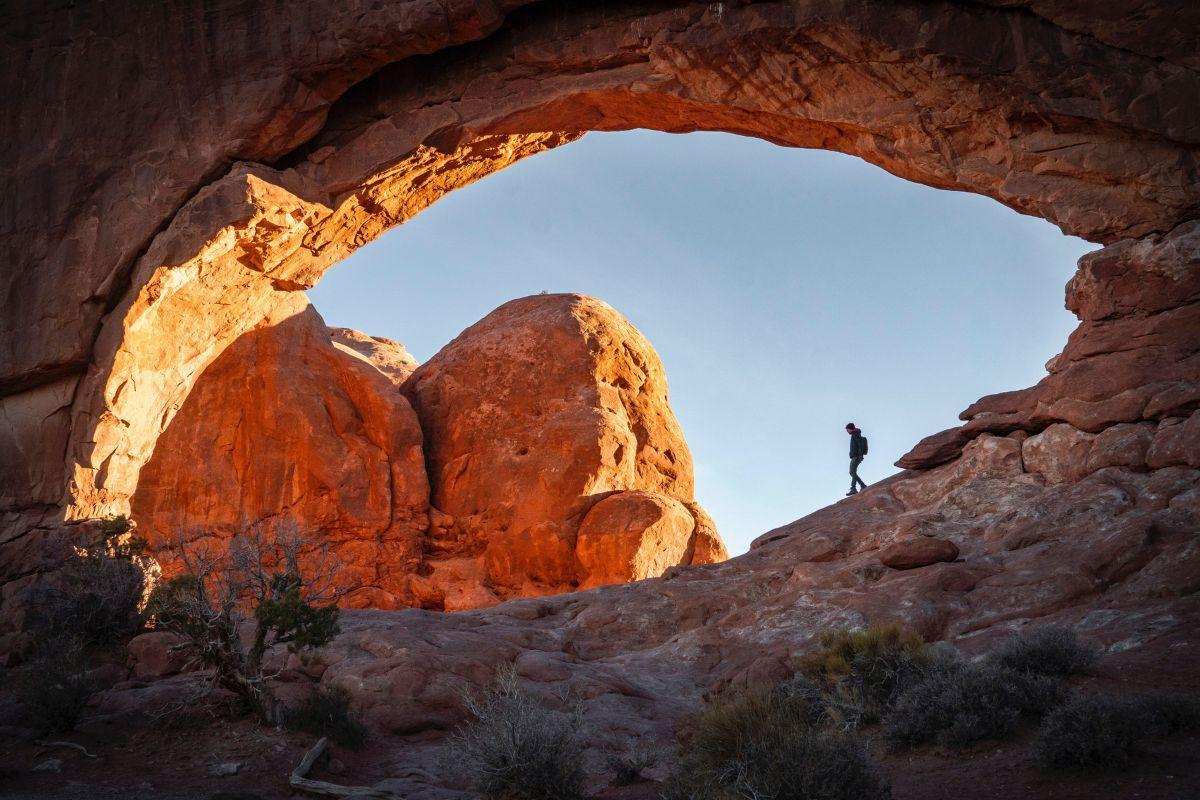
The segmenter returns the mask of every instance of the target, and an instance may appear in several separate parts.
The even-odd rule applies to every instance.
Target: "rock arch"
[[[6,184],[14,188],[0,222],[13,255],[4,276],[0,385],[5,449],[18,455],[1,466],[5,581],[30,575],[31,553],[67,523],[126,510],[141,467],[201,371],[237,337],[263,324],[288,294],[311,285],[336,261],[459,186],[594,129],[718,130],[857,155],[900,176],[941,188],[977,192],[1109,247],[1086,260],[1069,296],[1084,322],[1039,388],[985,399],[965,413],[969,424],[923,443],[904,465],[923,468],[951,459],[980,431],[1039,430],[1060,419],[1090,430],[1185,412],[1197,405],[1197,218],[1200,212],[1200,60],[1188,35],[1200,22],[1191,4],[1164,2],[1130,22],[1117,4],[1082,11],[1054,0],[917,3],[867,2],[417,2],[374,5],[298,3],[250,12],[212,7],[160,18],[90,9],[18,13],[4,53],[4,97],[21,98],[7,124]]]

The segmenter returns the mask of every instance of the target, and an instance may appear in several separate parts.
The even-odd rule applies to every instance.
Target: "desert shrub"
[[[819,651],[801,660],[800,671],[809,676],[838,678],[850,673],[856,660],[886,657],[899,653],[904,653],[914,656],[923,656],[926,648],[921,636],[894,624],[870,625],[864,629],[840,629],[823,632],[819,637]]]
[[[731,764],[724,783],[731,793],[715,793],[710,797],[769,798],[776,800],[881,800],[890,797],[890,791],[860,741],[852,736],[827,732],[811,732],[791,737],[774,737],[768,742],[750,742],[739,760]]]
[[[66,634],[40,640],[35,647],[31,657],[23,667],[17,683],[17,696],[30,723],[40,734],[60,733],[74,729],[91,694],[91,686],[87,676],[88,663],[85,644],[81,638]]]
[[[829,715],[838,726],[846,730],[853,730],[861,724],[877,722],[891,706],[904,688],[921,678],[931,659],[930,650],[919,635],[891,624],[856,630],[839,630],[823,633],[819,639],[820,651],[800,661],[801,673],[824,684],[826,709]]]
[[[1098,656],[1096,650],[1082,643],[1072,629],[1061,626],[1048,626],[1026,633],[1017,634],[987,657],[997,665],[1021,672],[1063,677],[1084,673],[1094,664]]]
[[[281,526],[271,530],[256,526],[232,539],[225,553],[193,548],[180,541],[175,547],[184,573],[159,584],[151,594],[145,610],[158,628],[181,634],[194,661],[212,670],[212,685],[232,691],[252,711],[269,723],[281,723],[283,712],[264,673],[263,658],[271,647],[281,645],[307,659],[339,633],[337,600],[349,590],[336,588],[333,578],[337,568],[323,547],[311,547],[295,527]],[[306,556],[305,565],[300,564],[302,551]]]
[[[719,783],[726,770],[726,765],[739,760],[746,743],[760,739],[772,731],[787,731],[793,734],[808,732],[824,722],[823,709],[815,709],[807,685],[797,682],[795,686],[801,687],[801,691],[788,691],[794,687],[787,685],[754,687],[741,691],[727,691],[712,698],[699,713],[684,720],[680,732],[682,742],[681,761],[685,770],[702,780]]]
[[[297,706],[287,708],[282,714],[284,725],[290,729],[303,731],[330,738],[339,745],[358,750],[366,741],[366,728],[352,711],[349,693],[339,687],[319,688]]]
[[[964,746],[981,740],[1005,738],[1012,733],[1021,715],[1038,716],[1061,704],[1070,690],[1061,680],[1042,675],[1017,671],[991,663],[965,663],[958,659],[946,657],[938,660],[927,667],[924,677],[902,692],[883,720],[885,737],[895,746],[909,746],[932,742],[948,746]]]
[[[458,730],[448,743],[448,763],[486,797],[498,800],[577,800],[583,796],[583,745],[580,739],[581,714],[549,710],[537,698],[520,688],[515,670],[503,669],[487,690],[464,699],[475,720]]]
[[[829,722],[822,701],[813,694],[811,682],[793,681],[773,687],[761,687],[714,697],[702,711],[681,724],[679,764],[668,785],[665,797],[698,800],[732,800],[736,798],[771,798],[775,800],[838,800],[886,798],[890,793],[862,745],[853,737],[820,727]]]
[[[1137,710],[1154,734],[1163,735],[1200,730],[1200,701],[1195,698],[1176,695],[1150,695],[1139,698],[1135,701]]]
[[[143,623],[139,608],[145,590],[146,542],[131,535],[132,526],[125,517],[99,522],[99,534],[91,540],[75,546],[54,580],[35,588],[27,625],[35,639],[58,638],[79,639],[85,645],[109,645],[128,638],[142,629]]]
[[[784,702],[803,704],[805,715],[810,726],[817,727],[837,722],[830,707],[830,697],[821,685],[803,675],[798,674],[776,686],[774,691],[780,693]]]
[[[1033,751],[1038,764],[1048,769],[1091,768],[1125,768],[1142,749],[1147,738],[1200,729],[1200,702],[1193,698],[1169,695],[1156,695],[1134,698],[1117,698],[1101,695],[1077,696],[1046,716],[1033,743]]]
[[[1059,769],[1077,767],[1126,767],[1140,747],[1148,732],[1147,720],[1134,703],[1103,696],[1080,696],[1064,704],[1046,716],[1033,743],[1033,752],[1038,763],[1046,769]]]

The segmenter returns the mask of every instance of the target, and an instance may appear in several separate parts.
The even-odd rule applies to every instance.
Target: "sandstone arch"
[[[5,182],[14,188],[1,222],[14,257],[4,273],[0,386],[6,450],[19,454],[1,467],[6,580],[31,574],[29,551],[58,534],[58,524],[126,510],[141,467],[202,369],[239,336],[263,324],[291,292],[311,285],[329,265],[457,187],[593,129],[724,130],[791,146],[833,148],[934,187],[978,192],[1110,247],[1088,261],[1076,293],[1085,319],[1045,388],[993,398],[968,410],[969,425],[926,444],[909,463],[922,468],[954,457],[970,437],[985,431],[1038,430],[1059,419],[1092,429],[1187,411],[1196,405],[1195,283],[1200,176],[1200,63],[1187,32],[1200,25],[1199,12],[1186,3],[1164,3],[1133,21],[1097,2],[1085,13],[1053,0],[963,2],[539,3],[455,1],[446,3],[405,2],[376,7],[302,2],[245,16],[215,7],[158,19],[90,10],[18,13],[4,53],[5,96],[22,98],[5,139]],[[1160,275],[1164,303],[1121,279],[1129,271]],[[1085,299],[1124,296],[1123,309]],[[1098,359],[1120,350],[1117,367]]]

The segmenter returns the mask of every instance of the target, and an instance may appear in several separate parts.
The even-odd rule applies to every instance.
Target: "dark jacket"
[[[863,438],[861,430],[856,430],[851,434],[849,456],[852,459],[861,458],[865,455],[863,445]]]

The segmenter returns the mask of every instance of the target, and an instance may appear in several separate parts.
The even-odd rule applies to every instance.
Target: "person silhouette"
[[[849,473],[851,477],[851,485],[847,496],[858,493],[860,484],[863,490],[868,486],[860,477],[857,472],[858,467],[867,453],[868,447],[867,439],[853,422],[848,422],[844,428],[851,437],[849,450],[850,464]]]

